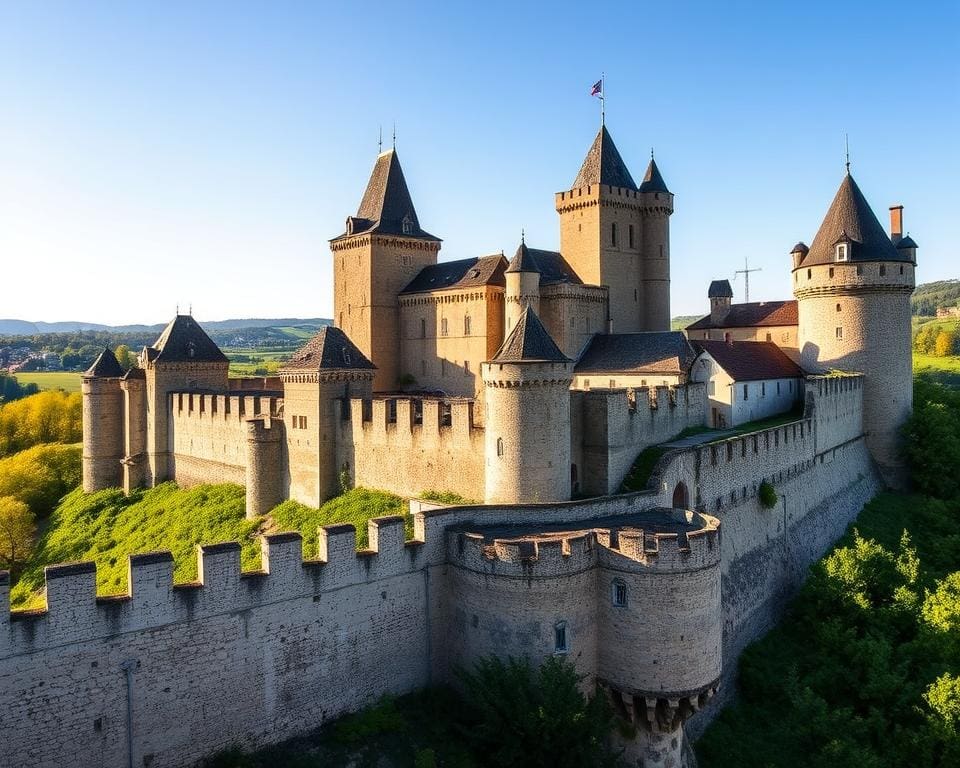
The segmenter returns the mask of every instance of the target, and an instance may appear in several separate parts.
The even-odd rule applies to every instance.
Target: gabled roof
[[[533,310],[528,305],[524,310],[516,325],[507,337],[492,360],[496,362],[572,362],[560,350]]]
[[[595,334],[586,347],[575,365],[575,373],[599,373],[666,374],[681,375],[688,371],[696,355],[683,333],[678,331],[619,334]]]
[[[440,263],[424,267],[410,283],[401,291],[401,295],[489,285],[505,286],[504,273],[507,267],[507,261],[501,253],[489,256]]]
[[[639,187],[639,192],[659,192],[670,193],[652,155],[644,177]]]
[[[835,244],[845,239],[851,243],[849,261],[912,261],[906,253],[899,253],[879,222],[852,176],[848,173],[844,178],[826,215],[806,255],[800,260],[799,265],[806,266],[835,263]]]
[[[803,371],[774,342],[733,341],[735,342],[696,340],[691,343],[698,353],[707,352],[725,372],[735,381],[749,381],[803,377]]]
[[[317,333],[286,362],[281,370],[286,371],[350,370],[354,369],[367,370],[374,370],[375,366],[362,353],[342,330],[334,326],[326,326]]]
[[[572,187],[574,189],[595,184],[600,184],[636,190],[636,185],[619,152],[605,126],[602,126],[589,150]]]
[[[709,314],[688,326],[684,330],[703,330],[717,328],[732,328],[786,326],[798,325],[798,312],[796,300],[781,301],[732,304],[729,311],[724,317],[721,323],[714,325]]]
[[[519,250],[512,261],[507,271],[534,271],[540,273],[540,285],[543,286],[560,283],[583,285],[582,280],[559,252],[532,248],[523,245],[524,251],[522,255]],[[524,269],[512,269],[519,255],[524,263]]]
[[[506,271],[511,273],[520,272],[540,272],[539,268],[524,241],[522,241],[510,263]]]
[[[191,315],[177,315],[166,327],[151,348],[154,352],[148,352],[149,359],[153,361],[170,362],[206,362],[229,363],[228,359],[194,319]]]
[[[362,199],[356,217],[352,217],[348,226],[349,231],[335,239],[358,234],[370,233],[387,234],[420,239],[435,240],[439,239],[421,229],[396,151],[392,149],[381,153],[378,157]],[[406,221],[408,231],[403,230]]]
[[[116,378],[123,377],[124,372],[113,352],[108,348],[104,348],[93,364],[83,375],[86,379],[88,377],[103,378]]]
[[[734,294],[729,280],[715,280],[711,282],[708,291],[708,298],[732,298]]]

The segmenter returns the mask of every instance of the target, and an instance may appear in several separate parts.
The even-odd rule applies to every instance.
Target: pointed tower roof
[[[439,240],[421,228],[395,148],[381,153],[377,159],[356,216],[348,218],[347,232],[339,237],[365,233],[388,234],[420,239]]]
[[[113,352],[108,348],[104,348],[93,364],[83,375],[86,378],[90,377],[95,378],[118,378],[124,376],[124,372]]]
[[[493,362],[572,362],[560,350],[532,308],[528,305],[524,310],[516,325],[493,358]]]
[[[605,126],[602,126],[588,152],[573,185],[574,189],[594,184],[600,184],[637,190],[636,185],[618,150]]]
[[[652,155],[642,182],[639,188],[639,192],[659,192],[670,193],[654,159]]]
[[[165,362],[207,362],[228,363],[228,359],[191,315],[177,315],[166,327],[151,348],[155,351],[149,355],[150,359]]]
[[[511,260],[506,270],[507,273],[524,272],[532,272],[536,273],[540,272],[539,267],[523,239],[514,256]]]
[[[343,330],[333,326],[325,326],[294,354],[281,370],[308,370],[312,371],[325,370],[375,370],[374,364],[356,347]]]
[[[852,176],[848,173],[844,178],[814,239],[800,265],[807,266],[835,262],[835,244],[842,241],[849,241],[851,245],[849,257],[851,261],[911,261],[905,254],[899,253],[879,222]]]
[[[725,280],[716,280],[712,281],[708,289],[708,298],[732,298],[734,294],[729,280],[723,279]]]

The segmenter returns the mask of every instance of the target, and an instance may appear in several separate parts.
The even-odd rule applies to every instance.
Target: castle
[[[554,196],[560,220],[560,253],[520,245],[509,263],[502,254],[438,263],[439,239],[422,229],[395,150],[380,154],[357,213],[333,241],[335,325],[321,330],[270,380],[229,380],[227,359],[190,315],[178,315],[127,374],[107,350],[84,376],[83,489],[233,481],[246,485],[248,517],[260,517],[285,498],[317,506],[348,482],[410,496],[416,534],[405,542],[402,517],[370,520],[368,550],[356,552],[353,526],[323,527],[317,551],[304,552],[299,533],[264,536],[262,571],[241,573],[236,543],[199,547],[199,583],[175,585],[167,552],[130,557],[128,595],[95,598],[95,566],[85,563],[47,567],[47,610],[10,613],[3,608],[9,579],[0,577],[0,705],[6,727],[0,764],[58,766],[66,749],[80,765],[182,766],[236,741],[251,746],[285,738],[378,698],[450,679],[452,670],[490,653],[534,658],[565,654],[608,698],[634,734],[623,742],[629,756],[645,768],[686,765],[687,737],[701,731],[728,687],[740,649],[774,623],[786,596],[880,486],[904,484],[896,437],[911,404],[910,313],[917,245],[897,232],[888,238],[848,172],[809,249],[801,243],[791,253],[797,316],[776,338],[733,340],[722,324],[744,315],[721,283],[711,287],[711,322],[703,338],[669,331],[671,194],[653,158],[637,186],[605,126],[601,128],[571,188]],[[789,410],[796,403],[803,411],[789,423],[687,443],[671,442],[683,431],[719,419]],[[644,491],[618,492],[638,453],[658,443],[667,445]],[[477,504],[445,506],[416,499],[425,488],[455,491]],[[777,490],[777,508],[767,510],[757,497],[764,481]]]

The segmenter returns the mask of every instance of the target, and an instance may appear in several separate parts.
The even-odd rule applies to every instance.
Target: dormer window
[[[413,222],[410,216],[405,216],[402,221],[402,231],[404,235],[408,235],[413,234]]]
[[[849,260],[849,244],[845,242],[836,244],[835,260],[839,262],[844,262]]]
[[[354,232],[354,217],[348,216],[346,219],[346,234],[351,236]]]
[[[342,356],[344,364],[348,366],[352,364],[352,361],[350,353],[345,347],[342,351]]]

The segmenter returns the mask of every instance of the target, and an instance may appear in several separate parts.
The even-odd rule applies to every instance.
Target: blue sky
[[[199,320],[244,316],[332,316],[331,266],[327,243],[355,211],[377,152],[378,125],[387,140],[396,122],[397,146],[423,227],[443,238],[442,260],[515,250],[522,227],[533,246],[555,248],[559,237],[552,193],[569,187],[599,125],[599,103],[588,95],[590,85],[606,71],[608,126],[635,178],[642,176],[651,146],[676,200],[672,223],[673,313],[704,312],[709,279],[731,277],[746,257],[763,271],[751,276],[753,299],[789,298],[789,250],[798,239],[810,242],[842,178],[844,133],[850,134],[853,174],[885,226],[889,204],[903,203],[906,228],[920,244],[918,281],[960,276],[957,180],[960,176],[960,4],[955,2],[739,3],[292,3],[8,3],[0,4],[0,317],[117,323],[161,322],[191,303]],[[742,278],[733,285],[742,301]]]

